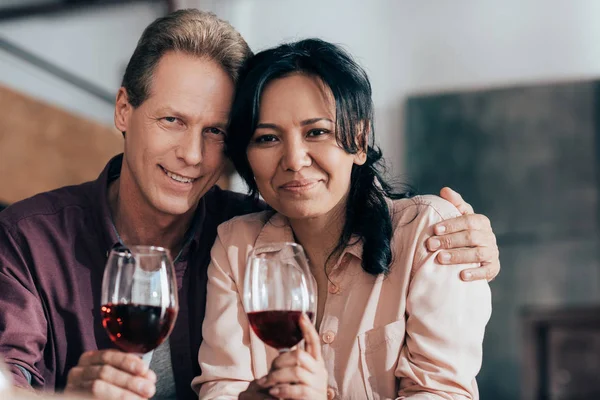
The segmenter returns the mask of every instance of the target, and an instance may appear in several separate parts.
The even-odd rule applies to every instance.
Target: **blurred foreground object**
[[[111,157],[122,151],[123,141],[120,133],[110,128],[31,98],[0,85],[0,204],[10,204],[41,192],[68,185],[76,184],[95,179]]]
[[[10,390],[12,386],[12,382],[10,378],[10,374],[1,358],[0,360],[0,397],[4,398],[6,393]]]
[[[0,356],[0,399],[5,400],[45,400],[43,399],[52,400],[85,400],[90,399],[89,397],[68,395],[54,395],[48,394],[48,395],[30,392],[12,387],[12,383],[9,372]]]

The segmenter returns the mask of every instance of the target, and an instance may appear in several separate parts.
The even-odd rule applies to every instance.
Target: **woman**
[[[435,196],[409,198],[408,193],[395,193],[378,172],[382,154],[373,145],[373,108],[370,83],[364,71],[340,47],[313,38],[258,53],[244,70],[233,107],[227,151],[254,195],[260,194],[274,210],[237,218],[220,226],[208,273],[208,300],[199,359],[203,374],[192,383],[202,398],[230,397],[265,398],[265,394],[285,399],[478,398],[475,377],[481,365],[483,333],[491,311],[490,289],[485,281],[466,283],[459,280],[459,273],[469,265],[441,266],[436,260],[436,253],[428,253],[425,244],[437,222],[460,215],[451,204]],[[251,333],[241,300],[246,259],[252,248],[280,241],[298,241],[306,251],[319,290],[316,329],[304,319],[302,325],[307,347],[279,355]]]

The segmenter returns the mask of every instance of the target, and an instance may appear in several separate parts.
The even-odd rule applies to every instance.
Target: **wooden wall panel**
[[[123,141],[121,134],[114,129],[88,120],[19,93],[5,87],[0,87],[0,203],[9,204],[41,192],[67,185],[76,184],[95,179],[99,174],[107,161],[116,154],[122,151]]]

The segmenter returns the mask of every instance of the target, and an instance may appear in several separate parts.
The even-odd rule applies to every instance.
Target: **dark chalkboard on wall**
[[[547,84],[457,93],[412,96],[407,100],[405,113],[407,174],[420,192],[437,193],[440,187],[447,185],[456,189],[480,212],[490,217],[500,245],[502,272],[491,285],[493,294],[493,315],[487,330],[484,348],[484,363],[479,378],[481,399],[519,399],[521,343],[519,314],[525,307],[600,304],[599,197],[600,81],[582,82]]]

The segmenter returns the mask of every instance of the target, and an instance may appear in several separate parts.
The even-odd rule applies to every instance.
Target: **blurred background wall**
[[[403,103],[410,94],[503,86],[518,83],[577,79],[600,75],[600,28],[597,17],[600,13],[600,3],[593,0],[566,1],[562,0],[509,0],[501,2],[468,0],[451,1],[365,0],[180,0],[175,2],[182,7],[197,7],[212,10],[235,26],[256,52],[282,42],[307,37],[319,37],[344,45],[368,71],[372,82],[376,109],[376,133],[395,174],[404,172],[403,133]]]
[[[586,387],[577,377],[573,364],[597,377],[600,373],[600,341],[594,320],[600,300],[600,269],[598,249],[598,112],[600,64],[600,1],[532,0],[526,1],[426,0],[175,0],[170,2],[136,1],[0,21],[0,36],[90,84],[96,95],[69,84],[0,49],[0,84],[29,98],[106,128],[106,139],[112,136],[112,103],[105,98],[115,95],[126,63],[145,25],[171,8],[195,7],[212,11],[238,28],[255,52],[286,41],[315,36],[344,45],[368,71],[373,85],[376,110],[376,137],[388,161],[391,174],[433,193],[447,183],[459,189],[477,210],[490,216],[499,239],[503,271],[492,285],[494,313],[487,331],[484,362],[479,379],[482,399],[600,398],[585,391],[569,398],[568,390]],[[121,140],[116,133],[102,152],[72,164],[96,162],[90,171],[97,170],[117,150]],[[0,178],[20,167],[0,158]],[[0,121],[0,141],[15,129]],[[559,357],[565,354],[586,354],[570,364]],[[543,387],[541,396],[527,390],[536,385]],[[233,189],[244,190],[243,185],[234,179]],[[56,173],[71,167],[65,162]],[[557,324],[563,331],[549,329]],[[576,332],[563,330],[575,326]]]

